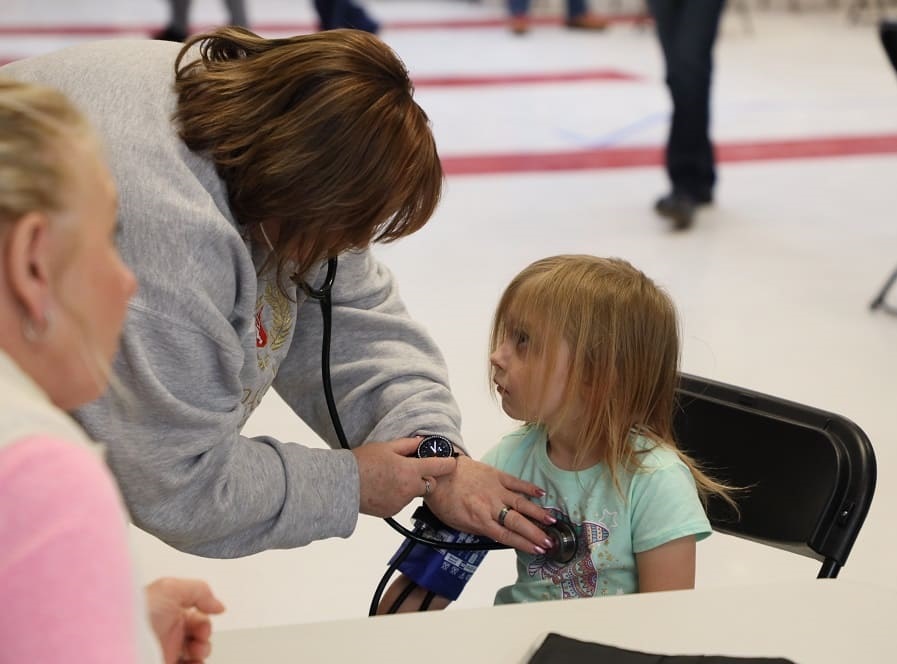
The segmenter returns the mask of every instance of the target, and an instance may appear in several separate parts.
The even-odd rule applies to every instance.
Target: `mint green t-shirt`
[[[497,604],[633,593],[639,591],[635,555],[687,535],[694,535],[698,541],[710,535],[711,528],[699,498],[691,472],[672,450],[639,436],[633,443],[645,453],[639,456],[643,468],[633,474],[621,469],[618,474],[622,496],[611,480],[609,471],[603,463],[581,471],[568,471],[557,468],[548,457],[546,432],[542,427],[527,425],[508,435],[484,456],[483,461],[508,473],[534,483],[547,491],[543,498],[534,501],[573,526],[577,536],[578,548],[575,558],[563,566],[542,556],[517,552],[517,582],[499,590],[494,598]]]

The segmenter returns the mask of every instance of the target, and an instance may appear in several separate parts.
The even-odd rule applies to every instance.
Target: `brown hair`
[[[375,36],[356,30],[334,30],[282,39],[264,39],[243,28],[227,27],[189,39],[175,61],[177,102],[176,118],[182,139],[191,150],[208,152],[227,187],[230,206],[237,221],[250,229],[263,222],[276,221],[280,228],[275,250],[278,273],[288,261],[301,275],[318,261],[347,249],[367,246],[371,241],[388,242],[410,234],[422,227],[433,214],[441,193],[443,173],[427,115],[412,98],[413,89],[406,69],[394,52]],[[189,50],[198,43],[199,58],[185,62]]]
[[[552,375],[562,339],[570,348],[570,364],[561,409],[569,411],[575,403],[583,408],[575,464],[598,451],[619,490],[619,468],[633,471],[641,467],[640,452],[630,444],[634,433],[674,450],[692,472],[702,498],[713,492],[726,497],[728,488],[703,473],[677,446],[673,434],[673,416],[678,373],[679,339],[676,311],[668,295],[625,260],[584,255],[562,255],[535,261],[513,279],[501,298],[495,314],[490,344],[493,351],[505,340],[525,329],[529,337],[529,351],[542,359],[542,376]]]
[[[58,214],[64,211],[69,190],[68,180],[75,165],[66,156],[72,143],[93,136],[85,119],[66,97],[56,90],[42,86],[0,78],[0,223],[13,222],[32,210]]]

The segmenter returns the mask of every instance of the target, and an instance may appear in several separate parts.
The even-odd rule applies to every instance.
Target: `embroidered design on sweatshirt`
[[[272,352],[278,351],[287,341],[293,324],[293,317],[289,300],[273,282],[269,281],[266,285],[264,297],[272,312],[272,322],[273,336],[270,347]]]
[[[268,281],[265,285],[264,289],[257,298],[256,309],[256,342],[258,366],[260,371],[267,371],[272,365],[272,354],[280,350],[288,340],[293,323],[293,317],[289,299],[283,294],[273,281]],[[271,313],[266,316],[266,309]],[[269,319],[266,327],[265,320]]]
[[[256,335],[256,347],[261,348],[267,345],[268,336],[265,328],[262,322],[262,309],[258,308],[255,315]]]
[[[259,374],[243,391],[241,402],[244,410],[241,427],[259,404],[274,380],[279,365],[283,358],[283,354],[290,339],[294,323],[293,310],[289,298],[281,292],[273,280],[265,283],[264,288],[260,287],[256,302],[255,317],[256,338],[255,342],[257,363]]]

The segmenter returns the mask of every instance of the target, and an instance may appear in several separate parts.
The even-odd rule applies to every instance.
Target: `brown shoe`
[[[609,25],[610,21],[600,16],[587,12],[578,16],[571,18],[566,21],[566,27],[574,29],[594,30],[598,31],[606,29]]]
[[[517,15],[510,18],[509,26],[512,33],[516,35],[524,35],[529,31],[530,25],[529,19],[527,15]]]

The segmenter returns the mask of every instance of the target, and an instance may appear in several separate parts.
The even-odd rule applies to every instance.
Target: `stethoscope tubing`
[[[328,258],[327,270],[323,284],[317,289],[312,288],[307,282],[300,282],[300,286],[307,296],[319,302],[322,318],[322,344],[321,359],[322,381],[327,407],[336,436],[342,448],[351,450],[341,422],[333,393],[330,366],[332,331],[332,290],[338,266],[338,258]],[[383,520],[407,540],[388,568],[378,585],[373,596],[369,611],[370,616],[375,616],[386,584],[417,543],[436,549],[445,550],[480,551],[507,549],[511,547],[489,539],[477,543],[455,542],[446,542],[427,537],[406,528],[392,518],[387,517]],[[577,547],[575,533],[569,525],[559,529],[557,536],[560,549],[569,556],[565,563],[571,558]],[[389,613],[393,613],[413,589],[413,585],[409,585],[389,609]],[[435,595],[429,590],[420,610],[425,610]]]
[[[305,282],[301,282],[300,286],[307,296],[318,301],[320,306],[323,326],[321,359],[322,379],[326,404],[336,436],[342,448],[351,450],[341,422],[333,393],[330,369],[330,362],[332,331],[332,290],[338,265],[338,259],[334,257],[328,260],[327,272],[323,284],[318,289],[313,288]],[[445,542],[424,536],[407,529],[392,518],[386,517],[384,521],[403,536],[415,542],[439,549],[475,551],[480,550],[494,550],[510,548],[506,545],[491,540],[475,544],[460,542]]]

